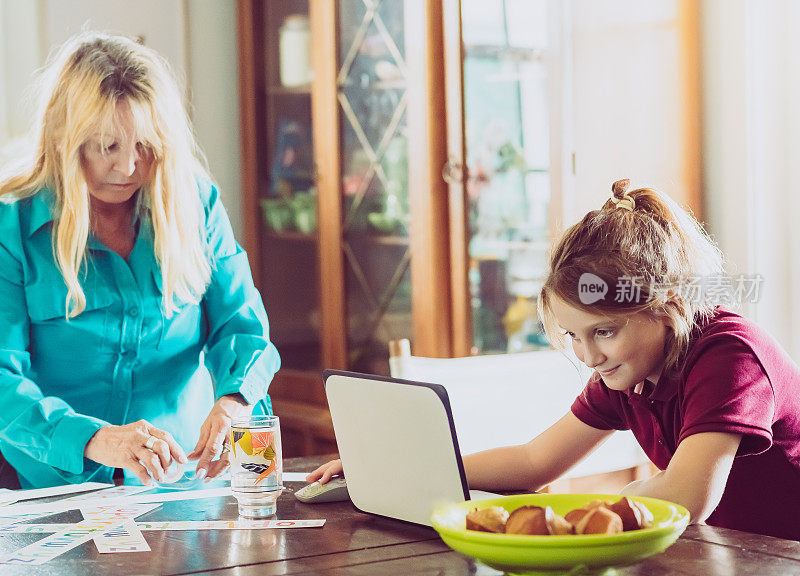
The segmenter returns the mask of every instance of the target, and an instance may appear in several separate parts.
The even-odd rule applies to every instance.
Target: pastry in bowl
[[[504,508],[497,506],[492,506],[484,509],[475,509],[466,515],[466,529],[471,530],[495,533],[504,533],[509,514]]]
[[[571,510],[563,517],[555,513],[550,506],[527,505],[518,507],[510,513],[500,506],[493,506],[482,509],[476,508],[466,515],[466,529],[494,533],[533,535],[616,534],[625,531],[638,530],[650,526],[654,516],[643,503],[624,497],[616,502],[605,500],[594,500],[583,507]]]
[[[499,497],[480,501],[468,501],[443,506],[434,513],[431,522],[446,544],[458,551],[498,570],[516,574],[558,570],[567,571],[579,566],[589,570],[632,563],[662,551],[672,544],[689,524],[689,512],[678,504],[648,497],[631,497],[629,503],[618,504],[622,497],[613,495],[575,494],[525,494]],[[509,512],[503,532],[490,532],[466,529],[466,516],[494,506]],[[585,520],[584,533],[558,534],[553,521],[556,516],[564,516],[573,525],[579,525],[591,510],[601,510],[592,521]],[[642,513],[641,528],[624,531],[626,508],[634,508]],[[494,510],[490,516],[498,521],[491,528],[498,531],[504,516],[500,510]],[[544,534],[509,533],[508,529],[522,531],[517,525],[524,526],[526,531],[536,531]],[[645,508],[654,517],[648,525],[649,515],[643,513]],[[620,509],[619,513],[609,510],[610,505]],[[551,517],[547,511],[549,507],[554,512]],[[643,510],[636,503],[644,504]],[[600,498],[600,504],[593,503]]]
[[[617,514],[621,518],[623,525],[623,531],[636,530],[648,527],[652,524],[654,517],[651,511],[643,504],[627,497],[624,497],[617,502],[607,506],[608,509]]]
[[[513,511],[509,516],[505,528],[505,534],[551,535],[564,535],[574,533],[573,526],[562,517],[556,514],[550,506],[523,506]]]

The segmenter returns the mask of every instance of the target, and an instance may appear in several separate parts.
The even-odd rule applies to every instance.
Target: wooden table
[[[327,519],[323,528],[247,530],[144,531],[152,552],[99,554],[91,541],[38,566],[0,566],[2,576],[49,574],[63,576],[212,573],[221,576],[264,576],[282,574],[317,574],[343,576],[367,576],[420,574],[434,576],[494,576],[502,573],[463,557],[447,548],[432,529],[361,513],[349,502],[314,505],[301,504],[288,492],[279,499],[277,519]],[[800,543],[705,526],[690,526],[679,540],[665,552],[633,565],[616,569],[615,575],[660,574],[762,576],[800,574]],[[180,520],[229,520],[237,518],[237,507],[233,497],[163,503],[159,508],[137,519],[141,521]],[[0,554],[13,551],[44,536],[31,534],[9,533],[0,535]],[[290,459],[285,462],[286,471],[310,470],[320,459]],[[47,522],[74,522],[81,518],[75,511],[47,518]],[[295,490],[302,484],[289,483]]]

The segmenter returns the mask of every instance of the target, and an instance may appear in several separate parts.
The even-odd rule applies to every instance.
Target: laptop
[[[460,453],[450,402],[444,386],[345,371],[325,370],[324,375],[325,389],[350,498],[358,509],[365,512],[430,526],[431,513],[441,505],[498,496],[487,492],[469,490]]]

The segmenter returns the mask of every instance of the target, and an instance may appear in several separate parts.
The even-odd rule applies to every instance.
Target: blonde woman
[[[251,277],[246,255],[236,242],[216,188],[209,180],[181,100],[181,93],[164,60],[151,50],[121,36],[86,32],[68,41],[43,70],[39,86],[41,94],[33,151],[24,164],[0,177],[0,434],[0,451],[24,488],[88,481],[111,481],[114,469],[123,469],[128,480],[160,481],[173,461],[198,460],[197,477],[214,478],[230,464],[225,441],[232,417],[262,400],[269,410],[267,387],[281,362],[269,339],[267,317]]]

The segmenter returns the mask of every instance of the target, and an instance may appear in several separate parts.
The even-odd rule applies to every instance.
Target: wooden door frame
[[[322,362],[326,368],[344,369],[348,368],[344,260],[341,244],[342,233],[341,180],[341,130],[338,97],[338,4],[336,0],[314,0],[309,3],[310,26],[312,33],[312,58],[315,77],[312,87],[312,110],[313,140],[318,196],[319,272],[320,283],[319,290],[321,316]]]
[[[683,108],[682,142],[684,174],[684,181],[687,187],[685,201],[699,222],[703,222],[704,214],[702,165],[702,109],[701,86],[702,67],[701,38],[701,3],[697,0],[680,0],[678,6],[678,34],[680,50],[679,63],[683,80],[683,97],[681,101]]]
[[[242,167],[241,174],[241,198],[243,229],[244,233],[243,240],[255,284],[259,291],[263,288],[260,275],[261,263],[261,212],[259,202],[259,184],[261,167],[265,155],[259,136],[260,119],[264,118],[265,90],[263,75],[264,65],[264,8],[263,3],[251,0],[237,0],[237,20],[240,117]]]
[[[469,222],[469,208],[466,188],[469,175],[467,170],[465,133],[462,25],[460,0],[444,0],[442,13],[443,33],[443,50],[445,113],[447,148],[445,161],[442,165],[440,179],[447,173],[448,178],[446,183],[449,206],[448,226],[449,230],[450,294],[452,356],[458,357],[471,355],[473,340],[472,309],[469,281],[469,257],[468,248]]]
[[[443,6],[440,0],[427,0],[422,4],[415,2],[405,2],[407,81],[409,100],[407,116],[408,136],[409,197],[411,210],[411,229],[410,233],[413,334],[414,354],[433,357],[449,357],[453,354],[451,329],[452,323],[451,300],[453,295],[450,284],[451,264],[448,212],[448,190],[440,172],[447,158],[447,125],[442,120],[445,107],[444,70]]]

